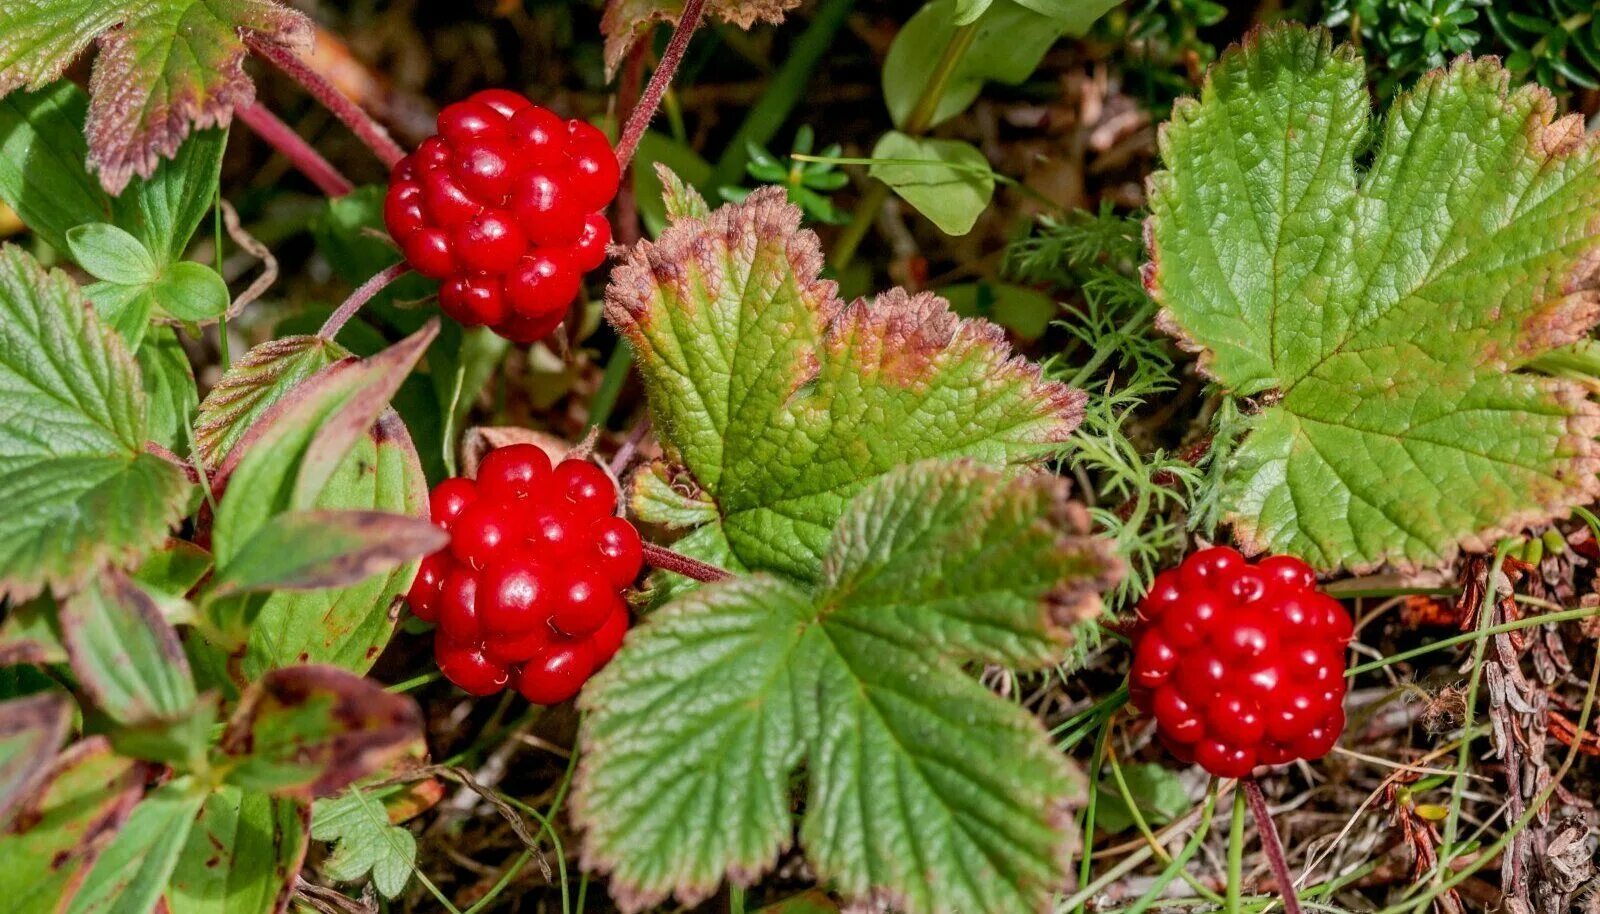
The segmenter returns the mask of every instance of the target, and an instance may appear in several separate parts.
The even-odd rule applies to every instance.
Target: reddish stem
[[[370,278],[354,291],[333,313],[318,332],[318,337],[332,340],[347,321],[365,304],[391,283],[410,272],[410,267],[403,261],[384,270]]]
[[[345,96],[324,77],[308,65],[293,51],[254,36],[247,32],[245,40],[253,52],[268,60],[301,85],[350,129],[388,167],[392,168],[406,153],[389,135],[387,130],[370,117],[359,105]]]
[[[652,424],[650,418],[646,416],[637,423],[629,432],[626,438],[613,457],[609,465],[612,475],[620,479],[623,474],[631,465],[639,447],[645,437],[649,434]]]
[[[630,112],[616,148],[619,164],[625,170],[644,133],[659,107],[666,90],[681,62],[691,37],[701,21],[705,0],[686,0],[678,22],[660,61],[652,75],[639,101]]]
[[[650,566],[684,576],[700,582],[707,583],[730,579],[734,576],[725,570],[662,547],[646,542],[643,546],[644,562]]]
[[[1254,776],[1241,779],[1240,784],[1255,818],[1263,849],[1267,857],[1283,901],[1285,914],[1301,914],[1293,879],[1288,867],[1281,840],[1259,785]]]
[[[153,441],[148,441],[144,444],[146,452],[163,460],[174,466],[184,473],[190,483],[197,485],[200,481],[200,475],[193,465],[165,447]]]
[[[345,196],[353,190],[353,184],[291,128],[269,110],[258,103],[235,108],[235,114],[255,133],[287,159],[325,194],[332,198]]]

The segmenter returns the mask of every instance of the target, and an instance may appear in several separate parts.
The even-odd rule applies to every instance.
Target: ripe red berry
[[[449,547],[424,559],[407,599],[423,621],[436,621],[435,656],[446,677],[474,695],[492,694],[511,682],[532,701],[551,703],[567,700],[619,650],[630,621],[623,593],[641,571],[642,545],[636,530],[616,512],[616,488],[605,471],[585,460],[567,459],[553,467],[545,451],[529,443],[493,449],[480,463],[476,480],[447,479],[430,493],[430,516],[452,536]]]
[[[394,167],[384,209],[386,225],[410,265],[421,274],[441,281],[440,306],[461,324],[486,325],[513,341],[530,342],[553,333],[579,292],[583,275],[602,265],[612,232],[601,211],[614,199],[621,177],[617,159],[602,131],[580,120],[566,121],[515,92],[493,88],[452,104],[438,114],[436,133]]]
[[[1340,603],[1315,589],[1315,574],[1302,562],[1289,556],[1273,556],[1253,565],[1231,548],[1215,547],[1195,552],[1178,567],[1159,574],[1141,603],[1129,683],[1135,705],[1155,718],[1158,736],[1180,760],[1193,761],[1217,777],[1245,777],[1257,765],[1319,758],[1331,750],[1344,726],[1344,651],[1352,635],[1351,623]]]

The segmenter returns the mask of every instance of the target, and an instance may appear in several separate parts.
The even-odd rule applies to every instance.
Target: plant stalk
[[[625,171],[644,133],[659,107],[668,87],[680,64],[692,35],[701,22],[705,0],[686,0],[678,22],[659,63],[655,69],[638,102],[630,112],[619,139],[616,149],[619,166]]]
[[[316,150],[278,117],[258,102],[235,109],[235,113],[250,129],[282,155],[326,195],[331,198],[342,197],[352,192],[354,185]]]
[[[1288,867],[1281,840],[1257,780],[1252,776],[1241,780],[1242,793],[1248,802],[1256,822],[1263,849],[1278,885],[1286,914],[1302,914],[1293,879]]]
[[[354,291],[330,316],[318,332],[319,337],[331,340],[348,321],[364,305],[391,283],[410,272],[410,267],[402,261],[389,267],[370,278]]]
[[[324,77],[308,65],[293,51],[255,37],[246,32],[245,41],[252,51],[272,63],[304,88],[350,129],[390,169],[404,157],[405,152],[390,136],[386,130],[352,100],[345,96]]]
[[[1242,860],[1243,856],[1243,837],[1246,801],[1242,791],[1235,795],[1230,827],[1227,857],[1227,879],[1224,911],[1228,914],[1241,914],[1241,896],[1243,872]]]
[[[645,541],[643,545],[643,555],[645,563],[650,566],[684,576],[703,583],[709,583],[730,579],[734,576],[728,571],[690,557]]]

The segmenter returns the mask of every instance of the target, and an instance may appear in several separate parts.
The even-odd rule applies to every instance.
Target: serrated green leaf
[[[159,271],[154,259],[137,238],[119,227],[106,223],[85,223],[74,227],[65,234],[71,255],[91,275],[98,279],[125,285],[143,284],[153,280]]]
[[[1214,67],[1199,100],[1180,103],[1162,137],[1165,171],[1152,176],[1150,289],[1164,308],[1161,324],[1202,352],[1202,366],[1235,393],[1264,397],[1226,474],[1224,495],[1238,540],[1251,551],[1290,552],[1323,569],[1434,562],[1600,495],[1595,441],[1600,412],[1580,384],[1517,371],[1542,353],[1584,336],[1600,315],[1596,285],[1600,152],[1577,118],[1554,121],[1555,103],[1542,88],[1509,89],[1509,77],[1493,59],[1466,60],[1428,75],[1399,99],[1380,128],[1373,162],[1358,175],[1355,161],[1369,143],[1369,100],[1361,61],[1349,47],[1334,47],[1327,32],[1282,26],[1260,32]]]
[[[956,318],[940,298],[897,290],[848,306],[837,298],[835,284],[818,279],[822,259],[817,237],[799,227],[800,211],[786,201],[782,188],[768,187],[701,219],[680,219],[654,243],[640,243],[616,271],[607,294],[607,316],[632,344],[657,423],[672,458],[685,467],[718,510],[718,526],[740,568],[774,571],[804,581],[815,580],[830,531],[851,497],[882,474],[907,462],[933,457],[969,457],[994,466],[1040,460],[1052,454],[1081,418],[1082,392],[1042,379],[1036,366],[1012,357],[998,326]]]
[[[127,724],[177,717],[193,706],[196,696],[190,669],[176,631],[163,618],[153,599],[118,571],[95,577],[60,607],[60,625],[73,672],[97,706],[118,722]]]
[[[0,828],[7,826],[17,805],[33,792],[48,772],[72,721],[73,703],[65,692],[53,690],[0,703]]]
[[[66,233],[78,225],[106,221],[133,234],[161,265],[179,260],[214,198],[227,134],[223,128],[197,131],[172,160],[161,163],[149,180],[134,180],[117,198],[110,197],[87,171],[88,148],[83,135],[88,99],[75,85],[63,79],[36,92],[0,92],[0,194],[30,229],[57,250],[67,252]]]
[[[614,76],[629,48],[659,22],[676,23],[684,7],[684,0],[607,0],[600,30],[606,35],[604,56],[608,79]],[[782,24],[785,12],[799,5],[800,0],[709,0],[704,6],[705,17],[748,29],[758,22]]]
[[[41,785],[0,839],[0,891],[10,909],[25,912],[64,910],[83,878],[124,823],[142,795],[151,766],[115,755],[104,738],[92,737],[75,744],[57,757]]]
[[[276,914],[286,910],[309,843],[309,809],[305,804],[225,786],[208,796],[169,882],[165,897],[172,914]]]
[[[1079,798],[1080,785],[1032,715],[987,691],[962,669],[966,661],[1041,669],[1060,657],[1074,627],[1098,612],[1098,592],[1118,575],[1107,545],[1088,537],[1085,512],[1065,502],[1065,483],[1042,473],[1016,478],[963,462],[918,464],[883,476],[855,498],[834,532],[820,579],[813,588],[759,572],[702,588],[654,612],[584,692],[583,759],[575,785],[574,814],[585,829],[585,860],[610,873],[613,895],[627,911],[650,907],[672,894],[689,906],[711,895],[725,872],[736,882],[751,883],[770,866],[792,837],[790,775],[804,761],[809,783],[800,840],[819,877],[854,901],[888,897],[908,913],[1044,909],[1059,881],[1070,828],[1067,806]]]
[[[716,521],[717,516],[716,504],[694,486],[692,479],[674,479],[671,467],[660,461],[652,461],[633,476],[630,482],[629,510],[638,520],[672,529],[692,528]]]
[[[271,0],[13,0],[0,7],[0,97],[18,88],[38,89],[52,81],[98,37],[98,50],[90,82],[89,142],[92,163],[108,192],[118,194],[135,174],[149,178],[162,157],[172,157],[192,130],[227,123],[234,106],[254,100],[254,86],[243,70],[244,36],[292,49],[309,43],[311,25],[303,16]]]
[[[203,460],[210,466],[218,466],[261,415],[307,378],[349,354],[341,345],[317,336],[290,336],[270,341],[255,347],[231,365],[200,405],[195,425],[196,448]]]
[[[401,754],[419,747],[423,738],[421,711],[410,697],[389,693],[381,685],[341,669],[319,665],[301,665],[268,672],[246,688],[223,735],[219,748],[228,783],[250,790],[306,799],[332,795]]]
[[[66,914],[147,914],[160,897],[174,868],[207,793],[187,776],[163,784],[139,803],[108,847],[101,853],[73,898]]]
[[[158,545],[185,505],[189,488],[181,470],[143,451],[148,429],[138,368],[122,342],[99,322],[72,282],[62,272],[47,272],[18,248],[0,247],[0,412],[11,417],[0,429],[0,502],[8,506],[0,525],[0,590],[14,600],[28,597],[47,585],[70,591],[86,574],[108,563],[126,564]]]
[[[414,835],[407,828],[391,824],[381,803],[363,794],[359,788],[352,788],[340,796],[315,802],[313,812],[312,836],[317,840],[335,842],[333,850],[321,867],[328,877],[341,882],[358,882],[370,876],[374,886],[385,898],[395,898],[403,891],[415,868],[416,844]]]
[[[913,138],[897,131],[890,131],[881,138],[871,153],[874,159],[899,160],[873,163],[868,174],[887,184],[903,199],[947,234],[960,236],[967,233],[990,202],[994,189],[994,178],[984,154],[970,144],[959,140]]]
[[[149,415],[148,437],[177,454],[187,455],[193,435],[190,430],[198,409],[198,391],[193,369],[175,331],[171,327],[157,326],[149,328],[136,353],[143,387],[147,399]]]

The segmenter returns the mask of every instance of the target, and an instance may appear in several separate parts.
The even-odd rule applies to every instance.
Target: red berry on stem
[[[598,566],[612,584],[619,588],[631,585],[642,569],[643,559],[642,541],[636,529],[623,518],[612,517],[599,520],[591,529],[598,545],[599,560]]]
[[[594,670],[594,661],[592,650],[587,642],[567,642],[553,645],[531,658],[523,667],[517,683],[517,690],[531,702],[544,705],[558,704],[574,697]]]
[[[438,227],[453,228],[464,224],[484,209],[484,205],[471,197],[451,173],[443,169],[435,169],[427,172],[422,176],[421,185],[425,209],[431,223]]]
[[[436,638],[434,646],[436,663],[447,680],[473,695],[484,696],[497,693],[507,685],[511,676],[507,667],[494,661],[486,656],[481,645],[460,645],[442,638]]]
[[[425,227],[413,233],[404,242],[402,248],[407,260],[418,273],[433,279],[443,279],[455,271],[458,265],[449,236],[441,229]]]
[[[472,326],[501,323],[506,316],[507,310],[501,285],[492,277],[483,273],[472,274],[458,273],[444,281],[440,289],[440,303],[445,312],[464,325]]]
[[[491,88],[476,92],[470,98],[474,101],[485,104],[499,112],[504,117],[511,118],[520,111],[532,106],[531,102],[525,97],[513,91],[499,88]]]
[[[507,549],[521,538],[522,532],[509,507],[485,498],[475,502],[464,510],[451,527],[451,551],[456,560],[478,571],[487,566],[503,551]]]
[[[1129,683],[1136,706],[1153,714],[1161,741],[1182,761],[1192,760],[1218,777],[1245,777],[1255,765],[1319,758],[1333,748],[1343,727],[1344,651],[1352,632],[1349,616],[1337,601],[1317,591],[1312,569],[1297,559],[1280,555],[1252,565],[1233,549],[1218,547],[1197,551],[1176,568],[1161,572],[1140,604]]]
[[[449,104],[442,109],[436,119],[436,128],[440,137],[453,148],[459,148],[479,138],[502,138],[508,135],[508,118],[493,106],[473,98]]]
[[[573,262],[580,271],[587,272],[594,270],[605,262],[607,255],[607,246],[611,243],[612,234],[609,221],[601,213],[592,213],[585,217],[583,229],[579,237],[568,249]]]
[[[546,108],[532,104],[512,116],[509,129],[512,141],[517,144],[518,150],[527,162],[537,164],[559,161],[564,153],[567,140],[566,126],[562,119]]]
[[[456,228],[454,240],[458,255],[467,268],[492,273],[503,273],[518,262],[526,248],[527,242],[520,228],[507,210],[486,209]]]
[[[511,192],[516,172],[510,158],[510,141],[487,138],[465,145],[451,164],[451,171],[459,185],[469,194],[476,198],[492,201],[503,201]]]
[[[426,622],[433,622],[437,617],[443,583],[454,565],[447,551],[441,551],[425,557],[419,565],[418,571],[407,594],[407,601],[414,615]]]
[[[483,458],[479,465],[477,484],[488,497],[502,501],[527,497],[548,480],[552,471],[551,462],[543,449],[531,443],[519,443],[496,448]]]
[[[478,577],[472,570],[458,566],[451,571],[444,581],[439,602],[438,626],[448,640],[464,644],[476,643],[482,640],[483,633],[477,610]]]
[[[623,603],[604,576],[595,568],[578,563],[572,563],[573,567],[569,570],[556,591],[551,606],[550,623],[562,634],[575,638],[587,636],[599,629],[616,611],[624,609]]]
[[[623,606],[613,613],[590,637],[590,643],[594,652],[595,664],[597,670],[607,664],[620,648],[629,626],[628,610]]]
[[[553,568],[540,562],[525,550],[516,550],[482,571],[482,600],[481,623],[486,634],[495,638],[515,638],[548,626],[559,586],[559,579]]]
[[[430,492],[430,517],[435,524],[448,529],[465,508],[478,499],[477,486],[470,480],[462,478],[452,478],[444,480]]]
[[[506,276],[505,291],[513,310],[518,315],[529,318],[541,318],[564,315],[568,307],[577,296],[580,286],[579,273],[567,254],[558,249],[543,249],[532,255],[524,257]]]
[[[616,488],[608,474],[597,465],[587,460],[566,459],[554,468],[553,481],[555,489],[560,492],[571,505],[577,516],[596,519],[612,515],[616,508]]]
[[[579,240],[585,227],[585,209],[579,206],[568,189],[573,176],[557,165],[533,165],[516,178],[511,198],[511,205],[527,237],[539,245],[565,245]]]

